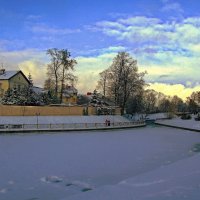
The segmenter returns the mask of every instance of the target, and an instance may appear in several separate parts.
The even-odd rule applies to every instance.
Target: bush
[[[187,120],[191,119],[191,115],[189,114],[184,114],[180,117],[182,118],[180,119]]]
[[[200,113],[198,113],[197,118],[196,116],[195,121],[200,121]]]
[[[174,117],[174,113],[170,112],[168,113],[167,114],[167,118],[169,119],[173,119]]]

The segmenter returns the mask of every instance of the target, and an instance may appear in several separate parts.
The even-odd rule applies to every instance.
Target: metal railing
[[[16,130],[68,130],[93,129],[107,129],[111,128],[130,127],[141,126],[145,125],[145,122],[143,121],[136,121],[134,122],[117,122],[108,124],[106,123],[64,123],[46,124],[0,124],[0,132],[5,131],[14,130],[18,131]]]

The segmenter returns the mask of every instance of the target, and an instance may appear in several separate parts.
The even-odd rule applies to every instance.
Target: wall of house
[[[1,98],[8,89],[9,87],[9,81],[7,80],[0,80],[0,96]]]
[[[10,80],[10,88],[15,88],[20,89],[26,87],[28,87],[29,84],[25,78],[21,73],[16,74],[14,77],[13,76]]]
[[[63,97],[63,98],[62,102],[66,104],[72,104],[72,105],[77,103],[77,95],[74,95],[70,97]]]
[[[9,89],[15,88],[20,89],[28,86],[29,84],[22,74],[20,73],[16,74],[15,76],[8,80],[0,80],[0,97],[4,97],[3,96],[8,89],[11,88]]]
[[[86,107],[78,106],[23,106],[5,105],[0,105],[0,116],[34,116],[40,114],[38,115],[45,116],[68,116],[70,115],[75,116],[79,116],[83,115],[83,109]],[[96,115],[96,108],[94,107],[88,107],[88,115]],[[115,114],[118,115],[120,115],[120,108],[116,108]]]

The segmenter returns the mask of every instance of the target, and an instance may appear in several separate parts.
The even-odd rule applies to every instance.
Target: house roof
[[[2,74],[0,74],[0,80],[9,80],[10,79],[19,73],[21,73],[27,81],[29,84],[30,82],[27,78],[23,73],[21,70],[17,70],[19,71],[6,71]]]
[[[6,71],[2,74],[0,74],[0,79],[3,80],[7,80],[11,78],[19,72],[20,71]]]
[[[73,94],[77,94],[78,90],[73,86],[66,86],[66,87],[63,91],[63,96],[65,97],[69,97],[75,95]]]

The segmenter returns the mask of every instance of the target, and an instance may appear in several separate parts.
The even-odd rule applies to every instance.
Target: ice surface
[[[89,199],[116,200],[153,199],[157,200],[167,199],[174,200],[181,199],[199,200],[200,182],[200,172],[199,174],[200,159],[199,154],[191,151],[195,144],[200,142],[200,135],[189,131],[175,129],[164,127],[148,127],[143,128],[109,131],[75,132],[71,133],[23,134],[6,134],[0,135],[0,200],[16,200],[39,199],[57,200],[80,199],[84,200]]]
[[[80,194],[64,199],[69,200],[76,200],[80,199],[85,200],[93,200],[91,199],[100,200],[120,200],[122,199],[131,200],[135,199],[140,200],[180,200],[184,199],[193,200],[199,200],[200,194],[200,168],[199,170],[200,162],[200,155],[196,155],[196,156],[182,160],[177,162],[149,172],[123,181],[118,184],[101,187],[86,194]]]

